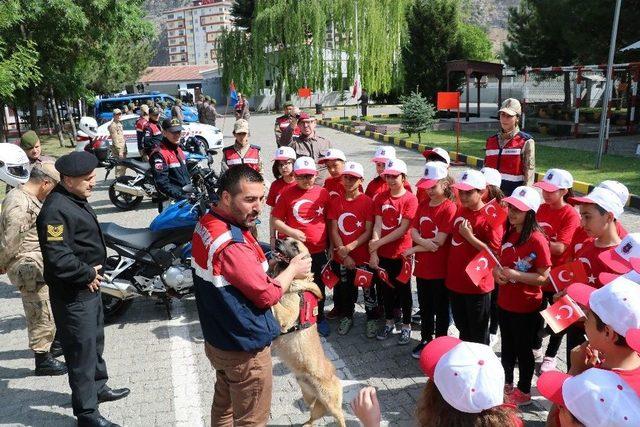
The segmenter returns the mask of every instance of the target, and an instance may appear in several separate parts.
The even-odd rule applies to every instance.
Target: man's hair
[[[604,331],[605,326],[607,326],[597,314],[592,310],[591,311],[591,312],[594,317],[596,324],[596,329],[600,332]],[[631,349],[628,344],[625,337],[622,335],[614,331],[617,335],[617,340],[613,343],[617,346],[625,347],[629,349]]]
[[[249,182],[260,183],[264,182],[263,176],[258,172],[252,168],[246,165],[238,165],[230,168],[219,177],[218,184],[218,193],[220,198],[225,190],[232,196],[234,196],[240,193],[240,184],[242,180]]]

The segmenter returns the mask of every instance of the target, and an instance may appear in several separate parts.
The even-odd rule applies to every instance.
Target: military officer
[[[51,306],[69,372],[69,382],[72,393],[72,408],[80,426],[112,426],[116,425],[101,416],[97,407],[98,403],[120,399],[129,394],[129,389],[111,389],[106,385],[108,377],[105,362],[102,357],[104,346],[104,315],[99,289],[106,256],[106,249],[97,218],[88,201],[96,181],[95,169],[98,162],[95,156],[87,152],[71,152],[59,158],[55,164],[61,180],[44,202],[37,220],[37,231],[44,262],[44,280],[49,286]]]
[[[111,148],[113,155],[116,159],[122,159],[126,158],[126,143],[125,141],[123,125],[121,121],[122,111],[117,108],[113,110],[113,121],[109,124],[108,129],[111,139]],[[116,178],[124,175],[126,171],[126,167],[122,166],[116,166]]]

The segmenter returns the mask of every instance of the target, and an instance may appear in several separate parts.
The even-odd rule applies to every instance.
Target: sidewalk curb
[[[333,117],[333,118],[319,120],[318,124],[344,132],[364,137],[378,141],[387,142],[402,147],[418,151],[419,153],[434,148],[425,144],[420,144],[406,139],[369,131],[357,132],[355,128],[351,126],[333,123],[345,119]],[[480,158],[462,153],[457,154],[455,151],[449,151],[451,158],[455,160],[457,155],[457,160],[465,164],[473,167],[479,169],[484,166],[484,160]],[[590,183],[579,181],[574,181],[573,189],[578,193],[585,194],[589,193],[595,186]],[[640,196],[631,193],[626,206],[631,208],[640,209]],[[366,116],[369,117],[381,118],[396,117],[400,115],[396,114],[381,114],[383,115]],[[535,181],[539,181],[543,178],[544,174],[536,171]],[[356,119],[353,115],[351,120]]]

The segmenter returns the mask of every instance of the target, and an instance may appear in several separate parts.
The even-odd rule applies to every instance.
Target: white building
[[[194,0],[193,5],[163,12],[164,22],[167,28],[169,57],[169,65],[209,65],[213,68],[217,67],[216,48],[216,40],[225,28],[232,28],[231,13],[232,0]]]

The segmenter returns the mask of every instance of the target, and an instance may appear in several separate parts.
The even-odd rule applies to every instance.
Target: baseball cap
[[[249,133],[249,124],[247,120],[243,119],[238,119],[234,124],[233,134],[234,133]]]
[[[349,161],[345,163],[345,167],[343,172],[341,173],[344,175],[351,175],[359,178],[363,178],[364,176],[364,171],[363,167],[360,163]]]
[[[640,398],[636,393],[618,374],[613,371],[596,368],[591,368],[578,375],[574,376],[557,371],[544,372],[537,381],[537,388],[542,395],[551,401],[566,408],[577,419],[586,426],[604,426],[611,427],[640,425]]]
[[[386,163],[388,160],[396,158],[396,152],[394,147],[390,146],[381,146],[377,148],[373,158],[372,159],[373,162],[382,162]]]
[[[605,265],[617,273],[623,274],[633,270],[640,271],[640,233],[630,233],[622,239],[622,240],[614,250],[608,250],[600,253],[599,258]]]
[[[585,284],[577,283],[570,285],[567,289],[568,295],[578,303],[588,308],[596,314],[601,319],[604,324],[608,325],[618,334],[625,336],[628,330],[634,328],[640,328],[640,287],[636,283],[621,276],[617,278],[604,287],[597,289]]]
[[[321,164],[329,160],[339,160],[346,161],[346,159],[345,155],[343,151],[335,148],[332,148],[327,150],[323,156],[318,160],[318,163]]]
[[[293,170],[295,175],[302,175],[309,174],[316,175],[317,171],[315,162],[313,158],[305,156],[297,158],[294,164]]]
[[[614,273],[604,272],[600,273],[598,278],[603,285],[608,284],[617,278],[622,276],[623,277],[636,283],[640,285],[640,272],[632,270],[627,273],[623,275],[618,274]]]
[[[297,156],[294,149],[290,147],[286,146],[284,146],[276,149],[274,157],[274,161],[283,160],[290,160],[290,159],[294,160],[298,157]]]
[[[301,112],[299,115],[298,120],[301,121],[311,121],[315,120],[315,117],[310,116],[309,114],[305,112]]]
[[[61,181],[60,180],[60,173],[56,170],[54,162],[43,162],[41,163],[36,163],[33,168],[35,169],[39,169],[46,175],[57,182]]]
[[[453,186],[453,187],[461,190],[466,191],[474,189],[483,190],[486,188],[486,179],[484,175],[480,171],[472,169],[466,169]]]
[[[168,118],[162,121],[162,129],[169,132],[176,132],[183,131],[184,129],[181,121],[175,118],[170,119]]]
[[[122,113],[122,112],[119,108],[115,108],[114,110],[113,108],[113,115],[123,114]]]
[[[441,162],[430,161],[425,164],[424,172],[423,177],[418,181],[416,185],[418,188],[422,188],[427,189],[432,187],[437,184],[438,181],[448,176],[448,169],[447,165]]]
[[[161,112],[161,109],[157,107],[154,107],[150,109],[149,114],[151,116],[159,116]]]
[[[502,104],[499,112],[504,112],[510,116],[521,115],[522,109],[521,111],[521,106],[520,102],[516,99],[512,98],[507,98]]]
[[[149,106],[146,104],[142,104],[140,107],[140,109],[143,113],[148,114],[149,112]]]
[[[422,154],[428,161],[439,160],[432,157],[436,156],[443,160],[448,166],[450,163],[450,157],[447,151],[440,147],[436,147],[432,149],[425,150]]]
[[[541,196],[533,187],[520,186],[513,190],[512,195],[503,199],[503,201],[512,205],[521,211],[525,212],[530,210],[537,211],[541,203]]]
[[[504,404],[504,386],[505,382],[504,371],[499,360],[488,345],[461,341],[460,339],[448,336],[443,336],[435,339],[426,345],[421,353],[420,364],[423,372],[433,380],[445,401],[459,411],[467,413],[479,413],[484,410]]]
[[[569,201],[574,204],[596,204],[607,211],[612,213],[616,219],[623,213],[624,207],[619,198],[614,192],[603,187],[596,187],[586,196],[570,198]]]
[[[502,179],[499,171],[493,168],[487,167],[482,167],[481,171],[485,177],[487,185],[494,185],[492,186],[500,187]]]
[[[617,181],[611,180],[605,180],[598,184],[597,187],[605,188],[610,190],[616,194],[620,200],[623,206],[627,204],[629,197],[629,191],[627,187],[623,184]]]
[[[406,164],[403,160],[399,159],[391,159],[386,162],[384,171],[383,171],[382,175],[391,175],[396,176],[402,174],[407,174],[407,168]]]
[[[545,174],[542,180],[534,184],[534,186],[540,188],[545,191],[549,192],[553,192],[562,189],[569,189],[573,187],[573,179],[572,175],[568,171],[561,169],[549,169]]]

